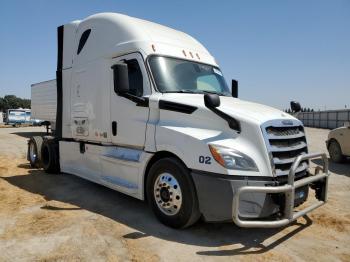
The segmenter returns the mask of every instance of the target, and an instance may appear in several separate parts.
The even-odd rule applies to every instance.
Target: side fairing
[[[79,67],[73,67],[72,72],[70,90],[70,106],[70,117],[69,122],[66,120],[64,124],[68,126],[67,129],[70,130],[72,138],[82,140],[101,142],[110,142],[111,137],[110,126],[110,72],[109,61],[105,59],[100,59]]]

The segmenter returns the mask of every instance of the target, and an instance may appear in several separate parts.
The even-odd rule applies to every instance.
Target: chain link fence
[[[304,126],[310,127],[321,128],[333,129],[344,125],[344,122],[350,122],[350,109],[344,109],[342,110],[332,110],[313,112],[300,112],[297,116],[297,118],[303,122]]]

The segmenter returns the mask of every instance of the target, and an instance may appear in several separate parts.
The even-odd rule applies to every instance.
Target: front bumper
[[[326,155],[318,153],[302,155],[296,158],[289,172],[287,184],[280,186],[272,186],[272,181],[267,178],[248,177],[241,179],[219,175],[215,178],[214,176],[204,176],[193,171],[192,176],[196,186],[200,209],[206,221],[218,221],[233,220],[239,227],[278,227],[286,225],[300,217],[317,208],[325,203],[327,199],[328,179],[329,175],[328,170],[328,161]],[[304,186],[309,186],[315,189],[318,202],[300,211],[294,212],[295,198],[295,190]],[[323,168],[317,167],[314,175],[295,181],[295,172],[301,161],[320,157],[324,160]],[[284,195],[283,211],[272,198],[272,194]],[[268,217],[279,212],[283,215],[273,220],[265,220]]]

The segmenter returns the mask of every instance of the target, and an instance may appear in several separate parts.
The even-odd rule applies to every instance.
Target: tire
[[[154,163],[149,172],[146,183],[146,192],[148,202],[159,221],[168,226],[174,228],[186,228],[197,222],[200,217],[199,207],[195,187],[188,169],[180,161],[175,158],[164,158]]]
[[[342,152],[341,148],[338,142],[334,140],[331,140],[329,144],[328,149],[330,157],[333,162],[340,163],[344,161],[345,157]]]
[[[51,174],[55,173],[59,173],[60,170],[59,165],[59,155],[58,144],[54,139],[48,138],[44,138],[41,150],[42,166],[46,173],[51,173]]]
[[[39,136],[34,136],[33,138],[32,136],[28,142],[28,147],[27,158],[32,168],[40,168],[41,166],[41,152],[43,140],[43,137]]]

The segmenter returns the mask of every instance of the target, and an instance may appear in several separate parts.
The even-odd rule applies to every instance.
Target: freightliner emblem
[[[290,120],[282,120],[282,124],[285,125],[293,125],[293,122]]]

